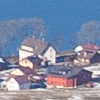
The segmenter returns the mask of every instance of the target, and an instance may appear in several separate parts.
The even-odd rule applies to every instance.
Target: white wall
[[[12,78],[7,82],[6,87],[9,91],[20,90],[19,85],[15,79],[13,78]]]
[[[78,46],[73,50],[77,53],[78,53],[78,52],[83,50],[83,47],[80,45]]]
[[[33,55],[33,53],[28,52],[21,50],[21,49],[19,50],[19,60],[22,60],[23,58],[26,58],[26,57]],[[25,49],[25,45],[24,48],[25,50],[27,50],[27,46],[26,49]],[[32,50],[32,48],[30,48],[30,51]],[[29,49],[29,48],[28,48]]]
[[[46,59],[52,62],[50,63],[55,63],[56,61],[56,51],[55,50],[51,45],[45,53],[43,57],[44,58],[48,58]],[[20,48],[19,53],[19,60],[23,60],[22,59],[32,55],[34,55],[34,53],[30,53],[22,50]],[[25,49],[25,45],[24,48],[26,51],[27,49],[27,48]],[[32,50],[30,47],[30,52]],[[29,47],[28,49],[29,50]]]
[[[55,63],[56,61],[56,51],[55,50],[51,45],[46,52],[45,51],[44,58],[48,58],[46,59],[52,62],[50,63]]]

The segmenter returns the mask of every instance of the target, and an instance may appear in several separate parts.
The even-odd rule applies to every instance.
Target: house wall
[[[20,88],[19,89],[19,84],[17,82],[14,78],[12,78],[7,82],[6,87],[9,91],[19,90]]]
[[[31,83],[32,82],[27,82],[29,83],[25,83],[21,85],[20,86],[20,90],[30,89]]]
[[[56,52],[55,49],[52,46],[49,47],[48,50],[44,53],[43,58],[44,58],[44,60],[48,60],[51,61],[51,63],[55,63],[56,62]],[[22,48],[23,46],[21,46],[22,49],[19,50],[19,60],[22,60],[24,58],[28,57],[28,56],[31,56],[34,55],[34,53],[32,53],[32,48],[28,48],[25,45],[24,48]],[[23,51],[22,49],[24,49]],[[25,52],[24,50],[26,50]],[[30,52],[27,52],[30,51]],[[28,50],[28,51],[27,51]]]
[[[84,84],[91,81],[91,77],[92,73],[88,71],[84,70],[83,70],[76,76],[77,78],[77,86]]]
[[[79,46],[78,46],[73,50],[77,53],[83,50],[83,48],[80,44]]]
[[[96,63],[100,62],[100,54],[98,54],[96,53],[90,60],[91,63]]]
[[[19,65],[25,67],[31,67],[29,68],[33,69],[33,63],[31,62],[26,58],[27,59],[24,59],[20,61],[19,60]]]
[[[24,58],[28,57],[28,56],[34,55],[34,53],[28,52],[27,51],[24,51],[24,50],[27,50],[27,46],[26,49],[25,49],[25,46],[24,46],[24,50],[21,50],[21,49],[19,50],[19,60],[22,60]],[[30,51],[31,51],[32,48],[28,48],[28,49],[30,49]]]
[[[51,46],[50,46],[47,51],[46,51],[44,55],[44,59],[51,61],[51,63],[55,63],[56,61],[56,53],[55,49]]]
[[[47,84],[57,86],[62,86],[67,87],[67,78],[64,78],[52,76],[48,75],[50,76],[47,76]]]
[[[76,82],[74,78],[75,77],[68,78],[70,79],[66,78],[60,77],[51,76],[47,76],[47,84],[57,86],[62,86],[70,88],[72,88],[77,85],[76,84],[75,82]]]
[[[69,79],[67,79],[67,87],[74,87],[74,78],[73,77]]]

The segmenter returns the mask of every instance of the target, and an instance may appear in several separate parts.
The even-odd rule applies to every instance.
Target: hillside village
[[[77,88],[84,87],[91,88],[100,87],[100,62],[100,47],[95,44],[91,43],[82,45],[78,45],[77,47],[72,50],[68,50],[61,52],[57,52],[55,48],[50,43],[43,41],[37,40],[39,39],[29,38],[29,37],[25,39],[21,44],[18,51],[19,55],[17,56],[12,56],[0,58],[0,73],[1,81],[0,86],[5,90],[12,91],[29,89],[40,88],[46,88],[48,89],[56,87],[57,88],[67,88],[65,89],[73,88]]]

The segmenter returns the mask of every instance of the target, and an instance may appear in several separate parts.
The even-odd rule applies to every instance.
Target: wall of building
[[[33,63],[31,62],[26,58],[27,59],[24,59],[20,61],[19,60],[19,65],[25,67],[31,67],[29,68],[33,69]]]
[[[20,49],[19,52],[19,60],[23,60],[22,59],[35,54],[32,54],[34,53],[24,51]]]
[[[50,46],[47,51],[46,51],[44,55],[44,59],[51,61],[53,63],[57,62],[56,61],[56,53],[55,49],[51,46]]]
[[[78,86],[86,83],[91,81],[91,79],[92,73],[85,70],[82,70],[77,76],[77,84]]]
[[[18,90],[19,90],[19,85],[15,79],[13,78],[11,78],[7,83],[7,85],[6,86],[9,91]]]

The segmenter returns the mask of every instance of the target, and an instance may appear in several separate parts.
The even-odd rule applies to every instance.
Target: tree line
[[[12,19],[7,21],[0,21],[0,51],[1,55],[4,54],[2,55],[7,55],[7,50],[8,52],[7,48],[11,49],[10,50],[11,55],[12,54],[16,54],[17,47],[15,46],[18,45],[27,37],[34,37],[40,39],[45,38],[47,31],[47,29],[43,20],[42,19],[34,18],[24,19],[26,18],[22,18],[17,20],[16,19]],[[8,44],[9,42],[9,46]]]
[[[11,56],[12,53],[16,55],[17,51],[17,49],[22,41],[27,37],[34,37],[41,40],[46,38],[47,33],[47,29],[43,20],[41,19],[36,18],[32,18],[24,19],[26,18],[22,18],[17,20],[15,19],[13,19],[5,21],[0,21],[0,55],[7,55],[9,51]],[[79,30],[75,33],[74,32],[71,36],[70,34],[69,43],[73,48],[76,46],[81,44],[92,43],[100,44],[100,22],[98,21],[90,21],[88,22],[83,24]],[[59,51],[61,46],[62,46],[63,39],[62,34],[58,32],[59,33],[55,33],[55,36],[51,39],[54,39],[51,41],[54,41],[53,44],[55,48]]]
[[[70,44],[74,47],[81,44],[93,43],[99,45],[100,45],[100,22],[98,21],[92,20],[94,21],[90,21],[86,23],[84,23],[78,31],[72,35],[69,41]]]

